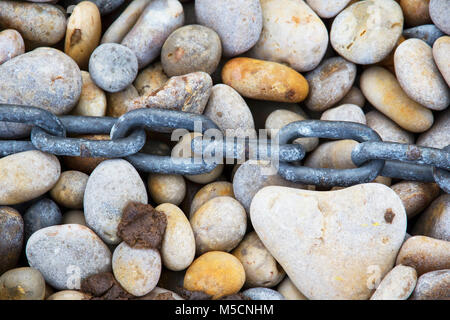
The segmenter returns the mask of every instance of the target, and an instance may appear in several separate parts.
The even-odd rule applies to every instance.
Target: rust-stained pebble
[[[136,248],[149,248],[160,249],[167,222],[166,216],[161,212],[153,208],[151,205],[134,202],[129,202],[123,210],[122,216],[117,228],[117,234],[122,239],[131,247]]]
[[[441,270],[429,272],[419,277],[416,287],[411,297],[412,300],[448,300],[450,296],[450,268],[445,270]]]
[[[408,218],[414,217],[416,215],[426,208],[434,199],[438,197],[439,193],[439,186],[434,183],[428,183],[413,181],[403,181],[396,184],[391,186],[391,187],[397,194],[400,198],[405,208]]]
[[[330,33],[330,40],[333,47],[340,55],[348,60],[358,64],[372,64],[383,60],[392,50],[395,46],[401,34],[403,27],[403,16],[401,8],[396,1],[388,0],[367,0],[365,1],[358,1],[345,9],[338,14],[333,22]]]
[[[21,203],[38,197],[50,190],[56,183],[60,177],[61,169],[60,164],[57,157],[37,150],[32,150],[13,154],[0,159],[0,205],[9,205]]]
[[[232,254],[240,260],[245,270],[246,276],[246,281],[245,283],[246,287],[272,287],[279,284],[285,275],[285,272],[265,247],[255,232],[251,232],[246,235],[237,248],[233,250]]]
[[[400,264],[413,267],[419,276],[425,273],[432,271],[446,269],[450,269],[450,242],[448,241],[440,240],[424,236],[413,236],[404,242],[397,257],[396,264]]]
[[[24,234],[24,223],[22,217],[19,212],[12,208],[3,206],[0,206],[0,275],[10,269],[15,267],[19,259],[22,249]]]
[[[235,294],[241,289],[245,282],[245,271],[240,261],[235,257],[229,253],[218,251],[212,251],[204,254],[197,258],[191,265],[186,272],[183,287],[188,290],[195,291],[202,291],[212,296],[212,299],[216,300],[228,295]]]
[[[412,132],[423,132],[429,129],[432,125],[434,120],[432,112],[408,97],[401,87],[394,75],[385,69],[381,67],[374,66],[367,69],[362,73],[360,80],[361,89],[364,95],[371,104],[377,109],[399,125],[402,128]]]
[[[112,267],[115,278],[126,291],[135,296],[143,296],[147,294],[155,288],[158,282],[161,272],[161,258],[159,252],[154,249],[143,249],[133,248],[122,242],[114,251],[112,259]]]
[[[52,4],[40,3],[30,3],[19,1],[0,1],[0,28],[8,28],[18,30],[24,39],[29,41],[34,44],[45,45],[53,45],[59,42],[64,36],[66,29],[66,20],[65,13],[59,8]]]
[[[179,205],[183,200],[186,194],[186,184],[184,179],[182,175],[169,174],[165,174],[151,173],[148,178],[148,188],[150,196],[157,204],[170,203],[175,205]]]
[[[62,172],[58,181],[55,185],[50,192],[50,194],[55,201],[59,204],[65,207],[73,209],[79,209],[83,208],[83,199],[86,186],[89,176],[85,173],[78,171],[71,170]]]
[[[416,222],[412,231],[414,235],[422,235],[430,237],[441,240],[450,241],[450,194],[443,194],[433,201],[431,205],[427,208],[425,212],[421,214],[419,218]]]
[[[261,0],[261,4],[263,16],[263,29],[260,38],[250,52],[251,56],[258,59],[273,61],[285,64],[300,72],[305,72],[314,69],[320,62],[324,56],[328,45],[328,33],[326,27],[320,18],[316,14],[304,1],[290,0]]]
[[[37,269],[26,267],[12,269],[2,274],[0,278],[0,300],[43,300],[45,295],[45,281],[41,273]]]
[[[98,45],[100,40],[102,26],[101,21],[100,12],[97,5],[89,1],[82,1],[74,8],[67,22],[67,27],[64,52],[75,60],[81,69],[86,70],[88,66],[89,59],[91,54]]]
[[[104,272],[102,273],[95,274],[86,278],[81,281],[81,287],[80,289],[84,295],[85,295],[91,300],[125,300],[132,299],[135,297],[122,288],[122,287],[114,277],[113,273],[109,272]]]
[[[371,297],[371,300],[406,300],[410,296],[414,289],[417,281],[417,273],[414,268],[406,266],[398,265],[391,270],[383,279],[380,283]]]
[[[19,32],[13,29],[8,29],[0,32],[0,65],[5,62],[25,52],[25,47],[23,39]]]
[[[174,205],[169,203],[158,205],[155,209],[165,214],[167,221],[167,225],[162,242],[161,255],[163,265],[170,270],[175,271],[180,271],[185,269],[193,262],[195,255],[195,241],[193,232],[189,221],[181,209]]]
[[[235,248],[241,241],[245,235],[247,224],[247,217],[246,212],[242,205],[235,199],[227,196],[213,198],[202,205],[191,217],[190,221],[195,238],[196,250],[198,254],[202,254],[208,251],[224,251],[228,252]]]
[[[29,265],[42,273],[46,282],[56,289],[79,289],[80,285],[79,281],[89,276],[97,273],[109,271],[111,267],[111,253],[108,248],[94,232],[87,227],[76,224],[67,224],[65,225],[51,226],[39,230],[33,234],[29,239],[26,246],[26,254]]]
[[[450,90],[440,73],[433,59],[432,48],[422,40],[418,39],[408,39],[397,47],[394,58],[396,75],[399,83],[408,96],[420,104],[432,110],[442,110],[448,107],[450,103]]]
[[[233,88],[245,97],[249,98],[282,102],[300,102],[304,100],[308,94],[309,88],[308,83],[304,77],[293,69],[278,63],[242,57],[229,60],[222,69],[222,81]]]
[[[147,91],[148,93],[135,99],[131,100],[127,103],[128,110],[143,108],[158,108],[202,114],[210,96],[212,85],[212,80],[208,73],[202,72],[195,72],[180,76],[176,76],[169,79],[163,87],[153,92]]]
[[[340,57],[334,57],[325,60],[316,68],[305,76],[308,82],[310,88],[308,97],[305,101],[305,105],[311,110],[316,111],[323,111],[330,108],[345,96],[351,88],[355,80],[356,74],[356,65]]]

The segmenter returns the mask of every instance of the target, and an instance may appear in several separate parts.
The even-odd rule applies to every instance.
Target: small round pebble
[[[311,110],[316,111],[323,111],[331,107],[344,97],[351,88],[355,80],[356,74],[356,65],[340,57],[333,57],[325,60],[316,68],[305,76],[310,88],[309,94],[304,104]]]
[[[36,269],[28,267],[23,267],[21,268],[12,269],[2,274],[0,278],[0,300],[43,300],[45,296],[45,281],[41,273]]]
[[[378,286],[376,290],[372,296],[371,295],[371,300],[406,300],[410,296],[414,289],[416,285],[417,279],[417,274],[414,268],[402,265],[398,265],[391,270],[383,279]]]
[[[157,204],[170,203],[175,205],[179,205],[183,200],[186,194],[186,184],[184,179],[182,175],[168,174],[163,174],[151,173],[148,178],[148,188],[150,196]]]
[[[432,110],[442,110],[448,107],[450,103],[450,91],[445,81],[441,75],[433,59],[432,48],[422,40],[416,39],[408,39],[397,47],[394,58],[396,75],[399,82],[404,91],[414,100],[420,104]]]
[[[242,292],[244,296],[248,297],[252,300],[285,300],[284,296],[280,293],[274,290],[267,288],[252,288],[246,290]]]
[[[72,115],[89,116],[97,116],[101,117],[105,115],[107,104],[106,96],[103,90],[96,86],[89,74],[89,73],[85,71],[81,71],[82,79],[82,84],[83,82],[80,98],[77,105],[75,107],[71,112]]]
[[[194,233],[197,253],[202,254],[208,251],[224,251],[228,252],[235,248],[241,241],[245,235],[247,224],[247,218],[246,211],[238,201],[230,197],[227,196],[223,197],[215,197],[203,204],[194,214],[190,220],[191,225]]]
[[[135,296],[144,296],[155,288],[158,282],[161,272],[161,258],[159,252],[154,249],[139,249],[130,247],[124,241],[118,245],[114,251],[112,259],[112,267],[115,278],[125,290]]]
[[[8,29],[0,32],[0,65],[5,62],[21,54],[25,53],[25,45],[22,37],[19,32],[13,29]]]
[[[450,35],[450,2],[447,0],[430,0],[429,11],[431,19],[436,26],[441,30],[448,35]]]
[[[3,206],[0,206],[0,275],[16,266],[22,251],[24,235],[24,222],[22,217],[19,212],[12,208]]]
[[[138,70],[138,63],[135,54],[128,48],[122,45],[113,43],[99,45],[93,52],[89,61],[89,72],[96,85],[108,92],[117,92],[125,89],[135,80]]]
[[[79,209],[83,208],[83,199],[87,183],[89,176],[85,173],[78,171],[71,170],[62,172],[58,181],[55,185],[50,192],[50,194],[55,201],[59,204],[65,207],[73,209]]]
[[[366,118],[363,111],[359,106],[352,104],[345,104],[326,110],[321,116],[320,120],[333,121],[348,121],[357,123],[366,124]]]
[[[193,72],[202,71],[211,74],[215,71],[219,63],[222,53],[222,48],[220,38],[214,30],[200,25],[188,25],[175,30],[167,39],[164,44],[161,51],[161,61],[164,71],[169,77],[174,76],[182,75]]]
[[[167,224],[162,242],[161,251],[161,257],[164,266],[170,270],[175,271],[180,271],[186,269],[191,264],[194,259],[196,251],[194,234],[189,221],[181,209],[172,204],[166,203],[158,206],[154,209],[165,213],[167,220]]]
[[[111,253],[109,249],[93,231],[86,227],[76,224],[66,224],[64,225],[52,226],[41,229],[32,234],[27,243],[26,248],[26,256],[30,266],[40,271],[47,283],[56,289],[79,289],[80,281],[87,277],[99,273],[111,271]]]
[[[205,203],[210,200],[216,197],[224,196],[228,196],[234,198],[233,187],[232,183],[225,181],[216,181],[202,187],[195,195],[191,202],[190,211],[189,217],[191,218],[196,211]]]
[[[364,1],[358,1],[345,9],[334,19],[331,29],[330,36],[331,45],[341,56],[350,61],[355,63],[364,65],[376,63],[384,59],[392,50],[395,46],[402,32],[403,26],[403,16],[401,8],[397,2],[390,0],[366,0]]]
[[[279,264],[265,247],[255,232],[251,232],[246,235],[237,248],[233,250],[232,254],[238,258],[244,267],[246,275],[246,280],[245,285],[248,287],[272,287],[279,284],[284,277],[285,273]]]
[[[245,280],[245,271],[240,261],[231,254],[219,251],[212,251],[202,255],[195,260],[188,269],[185,274],[183,287],[188,290],[195,291],[202,291],[210,295],[215,300],[225,296],[237,293],[243,287]]]
[[[53,201],[45,198],[35,203],[28,209],[23,216],[25,228],[25,239],[28,240],[31,235],[35,232],[43,228],[60,224],[62,223],[62,217],[61,212],[57,204]]]
[[[198,23],[214,30],[220,37],[223,47],[223,51],[225,56],[229,57],[238,55],[248,50],[255,45],[259,38],[261,33],[263,21],[262,12],[260,1],[256,0],[195,0],[195,13]]]

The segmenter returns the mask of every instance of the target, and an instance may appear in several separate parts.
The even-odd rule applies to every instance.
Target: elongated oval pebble
[[[203,114],[215,122],[225,135],[225,137],[233,137],[246,138],[244,137],[256,138],[256,134],[253,116],[244,99],[230,86],[223,84],[217,84],[211,88],[211,94]]]
[[[213,198],[221,196],[228,196],[234,198],[233,187],[231,183],[226,181],[217,181],[206,185],[197,192],[192,200],[190,208],[190,212],[189,217],[191,218],[196,211],[200,207],[205,203]]]
[[[393,267],[397,253],[404,240],[406,229],[406,215],[402,204],[397,195],[389,188],[381,184],[370,183],[358,185],[337,191],[323,192],[312,191],[273,186],[260,190],[253,199],[250,212],[252,224],[264,245],[281,265],[297,288],[310,299],[368,299],[372,293],[376,279],[374,271],[378,277],[383,277]]]
[[[23,39],[19,32],[13,29],[8,29],[0,32],[0,65],[5,62],[21,54],[25,53],[25,47]]]
[[[159,252],[154,249],[139,249],[130,247],[123,241],[114,251],[112,259],[112,267],[115,278],[125,290],[135,296],[142,296],[153,290],[157,285],[161,272],[161,258]]]
[[[65,225],[51,226],[39,230],[32,235],[27,242],[26,251],[26,255],[30,266],[40,271],[48,284],[57,289],[79,289],[81,280],[94,274],[111,271],[111,253],[108,248],[92,230],[86,227],[76,224],[67,224]]]
[[[434,120],[432,112],[428,109],[422,106],[408,97],[401,87],[394,75],[385,69],[380,67],[370,67],[362,73],[360,81],[361,88],[364,95],[374,107],[398,124],[402,128],[412,132],[423,132],[429,129],[432,125]]]
[[[450,86],[450,55],[447,53],[450,52],[450,36],[443,36],[436,40],[433,46],[433,57],[436,64],[440,72],[444,78],[448,86]]]
[[[310,90],[307,99],[305,100],[305,104],[310,110],[317,111],[323,111],[331,107],[345,96],[351,88],[354,82],[356,75],[356,65],[340,57],[334,57],[324,61],[316,68],[306,75]]]
[[[149,193],[151,197],[155,202],[159,204],[166,203],[170,203],[175,205],[179,205],[183,200],[185,196],[186,192],[186,186],[185,181],[182,175],[160,174],[156,174],[154,173],[149,175],[148,180]]]
[[[450,91],[446,83],[440,73],[433,59],[432,49],[424,41],[417,39],[408,39],[399,45],[395,53],[394,62],[395,60],[395,69],[398,81],[405,92],[413,99],[420,104],[432,110],[444,110],[450,103]]]
[[[74,8],[69,20],[68,18],[64,52],[77,62],[81,69],[87,70],[90,55],[99,44],[101,33],[101,20],[99,8],[93,3],[88,1],[83,1]]]
[[[238,259],[229,253],[218,251],[212,251],[202,255],[195,260],[188,269],[185,274],[183,287],[188,290],[195,291],[202,291],[207,294],[212,295],[212,299],[219,299],[225,296],[237,293],[242,287],[245,281],[245,272],[242,265]]]
[[[372,296],[371,295],[371,300],[406,300],[410,296],[414,289],[417,281],[417,273],[414,268],[402,265],[398,265],[389,272],[383,279]]]
[[[410,266],[414,268],[419,276],[425,273],[432,271],[444,269],[450,269],[450,242],[448,241],[440,240],[424,236],[413,236],[404,242],[397,257],[396,264],[400,264]]]
[[[450,295],[450,269],[445,270],[441,270],[429,272],[419,277],[416,287],[412,295],[411,300],[447,300]]]
[[[197,0],[195,3],[195,14],[199,24],[209,27],[217,32],[221,40],[223,47],[224,55],[230,57],[238,55],[250,49],[259,40],[263,22],[262,11],[260,2],[256,0]]]
[[[164,213],[167,218],[167,224],[162,242],[161,255],[163,265],[170,270],[175,271],[180,271],[185,269],[193,262],[195,255],[195,241],[193,232],[189,221],[181,209],[174,205],[167,203],[158,206],[154,209]]]
[[[288,0],[260,0],[261,4],[263,16],[263,28],[259,40],[249,53],[254,58],[277,62],[285,64],[300,72],[304,72],[312,70],[318,65],[324,56],[328,45],[328,33],[324,24],[316,14],[304,1]]]
[[[87,183],[84,196],[84,211],[87,224],[106,242],[110,244],[117,244],[121,241],[117,234],[117,228],[122,216],[122,211],[128,202],[132,201],[147,204],[148,198],[144,183],[136,170],[131,164],[124,160],[118,159],[114,160],[106,160],[99,164],[91,174]]]
[[[25,40],[29,40],[31,43],[41,45],[53,45],[59,42],[64,36],[66,29],[66,18],[64,12],[60,9],[52,4],[40,3],[30,3],[15,1],[0,1],[0,28],[8,28],[17,30]]]
[[[304,77],[293,69],[278,63],[242,57],[229,60],[222,69],[222,81],[233,88],[245,97],[256,99],[284,102],[300,102],[304,100],[308,94],[309,88],[308,83]]]
[[[342,11],[334,20],[331,28],[330,37],[331,45],[340,55],[348,60],[358,64],[371,64],[376,63],[384,59],[392,50],[395,46],[401,34],[403,27],[403,16],[401,8],[396,1],[389,0],[367,0],[356,2]]]
[[[0,275],[10,269],[15,267],[19,260],[22,250],[24,235],[24,222],[22,217],[18,211],[10,207],[0,206]]]
[[[55,184],[59,178],[61,171],[60,164],[56,156],[33,150],[14,154],[0,159],[0,205],[7,205],[16,204],[30,200],[42,195],[51,189]]]
[[[429,9],[431,19],[437,27],[448,35],[450,35],[450,3],[446,0],[430,0]]]
[[[285,300],[283,296],[278,292],[272,289],[260,287],[256,288],[251,288],[246,290],[242,292],[244,296],[248,297],[252,300]]]
[[[425,212],[421,214],[419,218],[416,222],[413,229],[412,233],[415,235],[422,235],[441,240],[450,241],[450,194],[443,194],[433,201],[433,203],[427,208]]]

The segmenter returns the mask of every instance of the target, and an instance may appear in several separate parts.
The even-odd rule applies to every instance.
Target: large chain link
[[[158,132],[169,132],[175,129],[184,129],[190,132],[204,133],[211,129],[220,131],[216,124],[206,116],[178,111],[151,108],[134,110],[119,117],[56,116],[50,112],[36,107],[0,104],[0,120],[32,125],[30,141],[0,140],[0,157],[29,150],[39,150],[57,155],[88,157],[125,158],[140,171],[174,174],[192,175],[210,172],[219,164],[211,160],[211,150],[222,150],[227,158],[244,160],[251,155],[257,159],[276,159],[276,165],[279,175],[288,180],[301,183],[324,186],[348,186],[372,181],[379,175],[398,179],[431,182],[436,182],[445,192],[450,193],[450,145],[443,149],[430,148],[407,144],[383,142],[378,134],[366,125],[341,121],[304,120],[288,124],[279,131],[277,138],[278,143],[277,148],[271,148],[269,142],[256,139],[212,140],[196,138],[192,140],[192,150],[194,154],[199,154],[203,157],[199,163],[192,158],[180,158],[150,154],[140,152],[146,141],[145,129]],[[360,142],[352,151],[352,160],[357,167],[352,169],[311,168],[291,163],[304,159],[306,152],[301,144],[292,144],[293,139],[305,137],[313,137],[329,139],[351,139]],[[79,138],[68,138],[66,134],[110,134],[110,140],[91,140]]]

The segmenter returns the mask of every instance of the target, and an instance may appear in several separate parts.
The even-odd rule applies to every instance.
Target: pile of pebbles
[[[59,157],[38,151],[28,151],[0,158],[0,299],[73,300],[92,299],[293,299],[448,299],[450,295],[450,197],[434,183],[402,181],[380,176],[372,183],[326,189],[289,182],[270,170],[270,165],[263,161],[218,165],[211,173],[196,175],[144,174],[122,159]],[[450,0],[413,0],[186,0],[90,0],[33,0],[25,1],[0,1],[0,103],[33,105],[57,114],[118,117],[130,110],[155,107],[207,115],[228,135],[256,138],[258,129],[270,129],[272,135],[288,123],[308,119],[347,121],[366,124],[387,141],[444,149],[450,142]],[[349,153],[359,143],[353,140],[325,141],[313,137],[294,140],[309,151],[303,165],[319,168],[355,168]],[[170,134],[151,134],[145,149],[163,155],[190,157],[181,151],[197,134],[187,134],[178,142],[170,141]],[[31,128],[24,124],[0,122],[0,139],[28,138]],[[83,135],[85,139],[108,140],[109,135]]]

